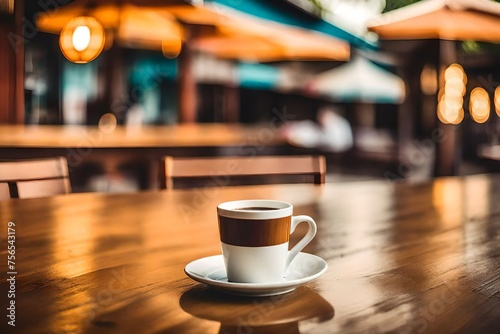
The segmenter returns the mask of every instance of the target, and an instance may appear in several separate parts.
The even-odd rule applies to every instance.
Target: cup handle
[[[307,222],[309,226],[308,232],[306,234],[289,252],[287,260],[286,267],[287,268],[296,256],[314,237],[317,231],[317,227],[315,221],[311,217],[304,215],[297,216],[292,216],[291,229],[290,234],[292,234],[298,225],[303,222]]]

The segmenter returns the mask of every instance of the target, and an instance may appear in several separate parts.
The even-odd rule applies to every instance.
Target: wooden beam
[[[25,108],[24,79],[25,79],[24,66],[24,44],[22,44],[19,49],[17,49],[15,56],[15,104],[14,108],[15,110],[15,114],[13,123],[24,124]],[[16,34],[23,37],[23,25],[22,21],[24,17],[24,0],[14,0],[15,28]]]
[[[222,108],[223,122],[239,122],[240,116],[240,92],[239,87],[235,86],[224,86],[222,93],[222,99],[223,101]]]
[[[0,101],[0,123],[20,124],[24,123],[24,46],[25,40],[23,34],[22,19],[24,12],[24,5],[23,1],[14,1],[14,13],[0,13],[0,37],[0,69]]]
[[[194,76],[193,59],[193,51],[190,46],[189,37],[183,44],[181,52],[178,59],[178,76],[179,92],[178,90],[179,98],[179,123],[193,123],[197,121],[197,92],[196,81]]]

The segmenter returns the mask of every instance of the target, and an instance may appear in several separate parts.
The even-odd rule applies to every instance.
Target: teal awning
[[[150,56],[134,62],[130,70],[129,76],[130,84],[141,88],[145,88],[158,85],[158,82],[165,80],[176,80],[178,73],[177,59],[170,59],[160,56]]]
[[[358,48],[377,49],[376,45],[342,29],[322,19],[315,17],[284,1],[268,0],[246,0],[242,1],[226,0],[205,0],[206,4],[212,3],[221,5],[258,17],[287,25],[315,31],[347,41],[352,45]]]
[[[241,87],[257,89],[270,89],[274,88],[277,84],[279,79],[280,72],[276,67],[268,65],[255,63],[239,63],[237,69],[238,83]]]

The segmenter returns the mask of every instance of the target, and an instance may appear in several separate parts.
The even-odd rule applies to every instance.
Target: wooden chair
[[[281,183],[308,183],[321,184],[325,183],[326,165],[325,156],[264,156],[246,157],[242,156],[234,157],[198,157],[180,158],[168,156],[164,158],[164,173],[161,180],[162,188],[170,189],[177,188],[190,188],[208,186],[221,186]]]
[[[56,157],[54,158],[28,160],[8,161],[0,161],[0,200],[11,198],[30,198],[50,196],[58,194],[66,194],[71,192],[71,187],[68,168],[67,161],[64,157]]]
[[[9,187],[7,183],[0,183],[0,201],[11,198],[10,197],[10,194]]]

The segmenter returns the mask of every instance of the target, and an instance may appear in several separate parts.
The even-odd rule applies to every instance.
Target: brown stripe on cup
[[[231,245],[250,247],[258,247],[278,245],[288,242],[290,236],[291,216],[283,217],[274,219],[252,220],[240,219],[218,216],[220,237],[222,242]]]

